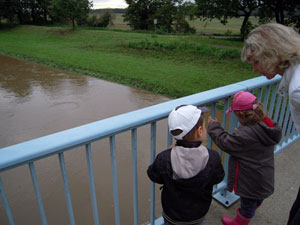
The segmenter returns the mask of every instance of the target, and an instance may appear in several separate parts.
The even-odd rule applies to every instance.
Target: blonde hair
[[[266,71],[272,73],[280,72],[284,72],[287,68],[300,62],[300,35],[296,31],[289,27],[276,23],[269,23],[260,26],[252,30],[249,34],[244,43],[241,56],[241,60],[248,62],[252,62],[253,59],[258,60],[261,67]]]
[[[234,111],[237,116],[241,118],[245,121],[245,124],[254,124],[258,122],[263,120],[266,116],[266,114],[264,110],[264,106],[263,103],[256,100],[252,103],[257,105],[256,109],[242,110],[238,110]]]
[[[204,120],[202,115],[201,115],[198,121],[194,127],[183,137],[183,140],[189,142],[195,141],[194,138],[196,130],[201,126],[203,126],[203,124]],[[177,129],[175,130],[171,130],[170,133],[174,136],[176,136],[183,132],[181,129]]]

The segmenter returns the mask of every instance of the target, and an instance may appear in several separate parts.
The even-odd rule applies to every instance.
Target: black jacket
[[[173,172],[171,162],[171,153],[172,149],[168,149],[158,154],[153,164],[148,167],[147,174],[151,180],[156,183],[163,184],[162,189],[161,201],[165,219],[174,224],[180,224],[180,222],[195,222],[205,216],[209,209],[212,199],[212,195],[213,185],[222,181],[224,177],[224,171],[222,166],[220,157],[216,151],[212,150],[208,150],[209,158],[205,168],[195,176],[188,179],[173,179]]]

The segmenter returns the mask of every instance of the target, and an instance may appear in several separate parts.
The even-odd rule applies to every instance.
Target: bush
[[[99,20],[97,24],[98,27],[107,27],[109,24],[112,18],[112,16],[110,12],[108,11],[106,11],[99,19]]]
[[[192,34],[196,33],[196,29],[190,26],[188,22],[184,19],[177,19],[175,23],[175,31],[178,33],[194,33]]]
[[[87,19],[87,26],[91,26],[92,27],[96,26],[96,24],[98,19],[96,15],[91,15],[93,16],[89,16]]]
[[[198,44],[179,41],[159,42],[157,40],[151,41],[150,42],[147,38],[146,40],[138,42],[131,41],[126,44],[126,47],[136,49],[147,50],[151,50],[164,52],[171,51],[176,52],[182,54],[183,52],[191,54],[199,55],[203,55],[217,58],[218,59],[225,59],[223,58],[232,59],[236,59],[240,58],[240,51],[239,49],[229,48],[222,48],[208,45],[204,44]]]
[[[112,14],[108,11],[105,12],[99,17],[96,15],[89,16],[87,20],[87,25],[93,27],[107,27],[111,22],[112,18]]]
[[[225,33],[223,34],[226,36],[231,36],[233,32],[232,31],[232,30],[227,29]]]

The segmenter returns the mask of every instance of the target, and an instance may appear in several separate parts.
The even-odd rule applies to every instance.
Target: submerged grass
[[[176,98],[218,87],[251,78],[256,76],[251,71],[250,65],[241,62],[239,56],[242,43],[235,40],[225,40],[195,36],[190,37],[184,36],[172,36],[102,30],[77,29],[73,30],[68,28],[56,27],[28,26],[21,26],[0,31],[0,53],[33,61],[63,69],[89,75],[116,82],[148,90]]]

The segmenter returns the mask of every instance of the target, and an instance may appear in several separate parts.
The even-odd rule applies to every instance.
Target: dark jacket
[[[224,151],[230,154],[229,165],[228,188],[229,192],[235,190],[235,193],[240,196],[246,198],[262,200],[270,196],[274,191],[274,146],[280,142],[282,129],[277,123],[274,123],[274,127],[268,127],[265,122],[260,122],[253,125],[240,126],[233,134],[226,133],[218,122],[212,122],[208,128],[208,133],[217,146]]]
[[[222,166],[220,157],[216,151],[208,150],[209,158],[205,167],[205,168],[193,177],[186,179],[173,179],[173,173],[171,161],[171,153],[172,149],[168,149],[158,154],[153,164],[148,167],[147,174],[151,180],[156,183],[163,184],[161,199],[164,216],[169,222],[176,224],[182,222],[196,222],[200,219],[203,218],[208,211],[212,200],[212,195],[213,185],[222,181],[224,177],[224,171]]]

